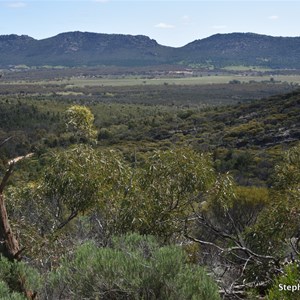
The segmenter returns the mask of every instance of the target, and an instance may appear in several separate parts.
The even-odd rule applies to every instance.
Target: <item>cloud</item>
[[[188,15],[185,15],[181,18],[184,23],[189,23],[191,19]]]
[[[156,28],[168,29],[171,29],[175,27],[174,25],[168,24],[162,22],[155,25]]]
[[[225,29],[228,27],[225,25],[215,25],[211,27],[214,29],[219,29],[217,30]]]
[[[12,3],[8,3],[7,6],[11,8],[21,8],[26,7],[27,4],[24,2],[10,2]]]
[[[279,18],[279,16],[275,15],[271,15],[273,16],[269,16],[268,19],[273,20],[278,20]]]

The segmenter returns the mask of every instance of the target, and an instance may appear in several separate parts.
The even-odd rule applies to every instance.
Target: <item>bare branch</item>
[[[77,211],[72,212],[67,219],[59,224],[56,230],[60,230],[61,229],[66,225],[73,219],[78,215],[79,211],[80,210],[75,210]]]
[[[14,164],[20,161],[21,160],[28,158],[33,156],[34,153],[29,153],[29,154],[22,156],[16,157],[10,160],[9,159],[8,165]]]
[[[9,178],[13,171],[14,163],[10,163],[12,164],[9,164],[9,167],[6,172],[0,184],[0,193],[3,193],[3,191],[6,185]]]
[[[300,252],[298,251],[298,247],[299,239],[298,237],[295,243],[293,240],[293,238],[290,238],[289,241],[290,245],[295,253],[298,255],[300,254]]]
[[[216,248],[222,252],[220,253],[229,253],[237,251],[241,251],[247,253],[247,254],[256,258],[267,260],[272,260],[276,262],[279,260],[275,258],[275,257],[267,255],[264,255],[258,254],[247,248],[248,247],[236,246],[227,248],[223,248],[219,246],[214,243],[197,239],[186,234],[185,233],[185,237],[195,242],[199,243],[203,245],[207,245],[212,246]]]
[[[230,290],[233,290],[235,283],[239,281],[243,276],[245,271],[248,264],[252,258],[252,256],[249,256],[249,257],[246,261],[238,278],[235,279],[232,283],[230,287]]]
[[[240,230],[237,227],[230,213],[229,212],[228,210],[227,213],[227,214],[230,220],[231,224],[232,224],[234,229],[236,233],[237,238],[239,242],[239,245],[244,246],[245,246],[244,240],[242,239]]]
[[[197,216],[197,220],[200,224],[205,226],[205,227],[209,229],[219,236],[225,239],[227,239],[231,240],[235,243],[241,246],[242,246],[240,243],[236,238],[231,235],[226,233],[219,230],[214,226],[205,218],[202,216],[198,214],[196,214]]]
[[[11,136],[5,139],[5,140],[0,143],[0,148],[2,146],[11,139],[12,139],[13,136]]]

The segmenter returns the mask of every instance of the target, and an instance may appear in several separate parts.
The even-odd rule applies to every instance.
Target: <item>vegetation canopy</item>
[[[112,67],[12,70],[3,72],[0,87],[0,298],[9,299],[200,299],[292,299],[296,295],[278,290],[278,284],[295,284],[299,275],[297,264],[300,248],[299,198],[300,162],[300,95],[296,82],[283,82],[268,70],[203,68],[198,66],[189,71],[181,65],[181,74],[176,67],[148,68],[124,68]],[[211,77],[224,79],[229,73],[231,77],[227,83],[203,84]],[[159,47],[154,41],[139,36],[134,42],[142,41],[150,46]],[[187,46],[191,58],[200,41]],[[297,71],[281,70],[278,74],[287,78]],[[223,36],[218,36],[205,42],[213,43]],[[262,79],[252,82],[252,76]],[[238,36],[225,36],[233,40]],[[242,36],[247,39],[262,38]],[[135,80],[142,81],[135,86]],[[193,72],[188,77],[185,72]],[[180,80],[173,84],[172,79]]]

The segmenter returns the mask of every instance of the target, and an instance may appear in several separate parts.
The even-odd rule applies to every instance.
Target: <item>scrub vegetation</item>
[[[269,69],[259,70],[265,75],[248,78],[244,73],[250,70],[240,67],[226,72],[238,72],[225,80],[219,73],[212,75],[210,69],[189,78],[183,73],[174,78],[174,69],[163,75],[159,71],[117,68],[103,69],[99,75],[95,69],[54,69],[5,71],[0,83],[0,276],[0,296],[4,299],[218,299],[294,299],[295,294],[287,290],[283,294],[278,291],[278,284],[294,285],[299,275],[297,264],[299,252],[300,116],[300,95],[295,74],[291,81],[287,79],[292,74],[281,74],[286,80],[269,74]],[[211,85],[208,79],[222,80]],[[37,79],[39,73],[45,76]]]

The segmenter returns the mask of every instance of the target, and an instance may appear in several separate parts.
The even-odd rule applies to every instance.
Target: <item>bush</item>
[[[22,281],[24,281],[25,285],[24,287],[28,290],[37,291],[41,288],[41,279],[39,274],[36,270],[22,262],[18,262],[16,261],[12,262],[5,258],[0,255],[0,299],[15,300],[20,300],[25,299],[23,295],[17,291],[21,290]]]
[[[0,281],[0,299],[11,300],[26,300],[26,298],[20,294],[18,293],[11,293],[6,283],[2,281]]]
[[[285,274],[277,278],[269,292],[267,299],[270,300],[280,300],[284,299],[293,300],[298,300],[299,298],[299,291],[298,289],[293,291],[291,290],[287,290],[287,287],[290,286],[293,288],[293,286],[298,288],[300,272],[299,267],[295,264],[294,264],[287,266],[285,269]]]
[[[78,247],[73,256],[64,257],[61,265],[50,277],[48,289],[54,298],[61,294],[61,299],[104,299],[193,299],[206,300],[220,299],[216,285],[207,275],[204,269],[195,265],[189,264],[187,256],[181,248],[174,246],[160,247],[154,237],[131,234],[113,239],[110,247],[104,248],[98,248],[92,243],[86,243]]]

